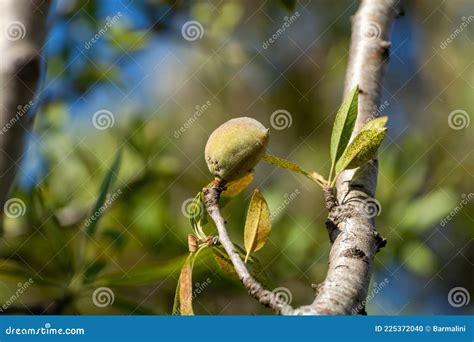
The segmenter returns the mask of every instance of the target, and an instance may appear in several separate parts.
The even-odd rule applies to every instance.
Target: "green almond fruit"
[[[242,117],[229,120],[220,126],[210,135],[205,148],[205,159],[211,173],[215,176],[227,181],[238,179],[250,173],[265,153],[269,138],[269,130],[256,120],[248,117]]]

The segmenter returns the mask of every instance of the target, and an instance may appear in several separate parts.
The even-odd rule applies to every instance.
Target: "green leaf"
[[[93,286],[106,286],[110,287],[119,286],[133,286],[151,284],[167,278],[174,273],[178,272],[185,258],[184,256],[180,256],[169,261],[145,266],[140,268],[135,268],[125,274],[121,271],[105,274],[94,282]]]
[[[111,247],[117,252],[121,252],[124,249],[127,242],[127,237],[125,233],[125,232],[112,228],[109,228],[102,230],[101,235],[103,237],[110,242]]]
[[[410,270],[422,276],[428,277],[433,275],[439,267],[437,264],[436,256],[430,248],[426,244],[414,241],[404,244],[401,253],[401,257],[403,261],[403,265]]]
[[[292,171],[303,175],[314,181],[320,185],[324,185],[328,182],[321,175],[315,172],[310,173],[301,168],[298,164],[292,162],[278,157],[270,154],[266,153],[262,158],[265,162],[282,168],[287,169]]]
[[[203,239],[207,238],[202,228],[207,222],[207,213],[205,209],[204,202],[204,195],[201,190],[196,196],[191,203],[188,210],[189,210],[188,215],[189,215],[190,223],[192,227],[194,232],[198,238]]]
[[[358,110],[358,96],[359,90],[357,85],[346,98],[337,113],[335,119],[331,137],[330,150],[330,154],[332,166],[331,170],[343,154],[348,144],[352,134],[357,116]]]
[[[271,231],[271,219],[270,212],[266,200],[258,189],[256,189],[252,196],[247,214],[244,232],[244,245],[247,252],[245,260],[246,263],[250,254],[262,248],[265,244]]]
[[[99,274],[103,271],[107,264],[107,261],[103,259],[97,259],[89,265],[84,274],[84,284],[85,284],[89,283],[95,280]]]
[[[384,129],[367,129],[361,131],[347,148],[343,155],[336,164],[336,176],[343,171],[347,169],[352,169],[361,166],[374,157],[385,136],[387,129],[383,128]]]
[[[90,236],[94,234],[96,230],[98,223],[103,215],[105,211],[100,209],[104,206],[110,188],[118,172],[120,165],[122,153],[121,149],[117,151],[114,161],[112,165],[103,180],[100,189],[98,198],[89,218],[90,222],[86,229],[86,233]],[[94,220],[90,219],[90,218],[94,217]]]
[[[418,196],[419,197],[413,200],[402,201],[405,205],[395,212],[397,216],[393,215],[392,219],[398,222],[397,229],[399,231],[405,231],[418,232],[426,230],[430,228],[435,224],[439,223],[451,210],[456,207],[457,203],[456,195],[448,188],[439,188],[439,189],[431,191],[427,194]],[[432,208],[436,208],[436,210],[432,210]]]
[[[35,286],[43,286],[60,287],[64,287],[63,281],[60,281],[54,278],[49,278],[45,276],[35,272],[29,267],[18,262],[12,259],[0,259],[0,276],[16,280],[23,281],[27,280],[32,279]]]
[[[36,188],[33,192],[33,201],[37,217],[41,221],[39,226],[44,226],[43,230],[47,238],[50,247],[54,254],[59,265],[65,274],[73,272],[73,265],[74,267],[73,257],[74,253],[72,249],[72,244],[69,244],[65,231],[54,212],[47,204],[46,198],[40,188]]]

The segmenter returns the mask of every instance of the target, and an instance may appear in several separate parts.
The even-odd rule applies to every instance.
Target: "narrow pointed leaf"
[[[337,175],[346,169],[352,169],[361,166],[374,157],[385,136],[387,129],[383,128],[384,129],[370,129],[362,130],[351,143],[341,158],[336,165],[336,175]]]
[[[335,119],[331,137],[330,150],[330,154],[332,165],[335,165],[344,152],[344,151],[348,144],[356,121],[358,110],[358,94],[359,90],[357,85],[346,98],[337,113]]]
[[[19,262],[12,259],[0,259],[0,278],[7,278],[20,281],[25,281],[31,279],[33,280],[35,286],[55,287],[64,288],[65,285],[63,280],[56,277],[51,277],[43,275],[38,274],[25,264]]]
[[[202,238],[206,237],[201,227],[206,223],[207,218],[206,216],[207,214],[204,205],[203,194],[201,190],[196,196],[189,207],[188,212],[190,223],[192,227],[194,232],[198,237]]]
[[[182,264],[186,257],[184,256],[180,256],[164,262],[155,263],[129,270],[125,277],[124,274],[121,270],[111,273],[101,275],[101,276],[91,284],[96,287],[103,286],[112,287],[123,286],[127,286],[131,287],[156,283],[165,279],[171,275],[178,273]]]
[[[73,271],[74,261],[74,252],[71,245],[67,243],[69,240],[56,215],[47,203],[46,198],[41,189],[37,189],[32,192],[34,206],[36,209],[37,218],[43,222],[38,226],[43,226],[43,233],[45,233],[48,242],[58,264],[62,269],[65,274],[67,274]]]
[[[246,261],[251,253],[260,249],[263,247],[267,240],[271,231],[271,220],[269,208],[263,196],[257,188],[252,196],[247,214],[244,232],[244,245],[247,252],[245,260]]]
[[[86,231],[88,235],[93,235],[100,220],[105,210],[101,210],[104,205],[107,198],[107,195],[119,170],[121,160],[122,152],[121,148],[116,154],[115,158],[112,165],[103,180],[100,189],[98,198],[95,205],[92,210],[90,217],[94,217],[94,218],[87,227]]]

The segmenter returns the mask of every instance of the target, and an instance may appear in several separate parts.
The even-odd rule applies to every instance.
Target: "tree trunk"
[[[29,134],[32,124],[35,96],[39,83],[42,58],[44,52],[43,47],[46,34],[46,24],[51,0],[1,0],[0,5],[0,50],[2,54],[0,61],[0,198],[1,216],[4,212],[3,207],[8,197],[16,176],[24,150],[25,141]]]

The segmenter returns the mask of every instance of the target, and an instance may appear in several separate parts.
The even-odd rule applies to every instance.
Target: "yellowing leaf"
[[[195,253],[191,253],[186,260],[181,270],[178,287],[179,295],[180,315],[194,315],[192,304],[192,293],[193,289],[192,280],[192,271],[195,257]]]
[[[241,178],[231,182],[227,184],[226,190],[222,192],[222,196],[227,197],[234,197],[236,196],[242,191],[252,182],[253,178],[253,173],[251,172]]]
[[[257,188],[252,195],[247,215],[244,232],[244,245],[247,252],[245,263],[251,253],[260,249],[263,247],[267,240],[271,231],[271,220],[269,208],[263,196]]]
[[[213,247],[213,255],[216,262],[220,268],[220,269],[226,273],[236,275],[236,272],[233,266],[232,262],[222,246],[215,246],[217,247]]]
[[[332,165],[335,165],[344,152],[344,151],[348,144],[354,127],[358,112],[358,96],[359,90],[357,85],[344,100],[336,115],[331,137],[330,150],[330,154]]]
[[[361,166],[374,157],[385,136],[387,129],[383,128],[384,129],[368,129],[362,130],[355,138],[347,148],[344,154],[336,164],[336,175],[345,170],[346,169],[352,169]]]
[[[386,116],[382,116],[384,117],[379,117],[370,121],[369,121],[363,126],[362,130],[377,129],[381,129],[385,128],[385,126],[388,120],[388,117]]]
[[[238,277],[231,260],[222,245],[212,247],[214,259],[221,270],[231,276],[231,278],[238,280]],[[261,264],[259,260],[254,257],[250,256],[247,260],[247,267],[251,275],[256,279],[262,284],[266,284],[267,281]],[[235,251],[239,254],[239,257],[243,260],[245,259],[246,253],[244,249],[236,244],[234,244]]]

